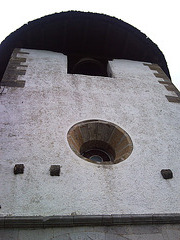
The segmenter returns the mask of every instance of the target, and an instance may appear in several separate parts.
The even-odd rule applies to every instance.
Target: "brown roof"
[[[170,76],[166,61],[163,54],[155,43],[154,43],[144,34],[134,27],[118,19],[102,14],[83,12],[70,11],[66,12],[57,13],[43,17],[25,24],[7,37],[0,45],[0,79],[1,79],[11,54],[14,48],[22,48],[48,50],[63,53],[67,55],[76,54],[86,56],[91,56],[109,59],[126,59],[146,62],[157,63],[170,78]]]

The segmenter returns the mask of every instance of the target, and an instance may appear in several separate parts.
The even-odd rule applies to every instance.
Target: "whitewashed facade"
[[[65,50],[75,43],[82,50],[84,45],[84,53],[95,46],[98,50],[101,46],[101,41],[91,46],[86,45],[90,40],[86,37],[83,26],[79,27],[76,40],[69,45],[69,40],[67,36],[56,35],[57,24],[48,25],[46,33],[46,21],[33,23],[21,28],[19,40],[14,39],[14,46],[8,39],[0,47],[0,54],[5,53],[7,49],[14,49],[1,81],[0,92],[0,199],[0,240],[27,240],[31,239],[64,240],[104,239],[113,240],[176,240],[180,238],[180,172],[179,163],[180,153],[179,149],[180,143],[180,94],[167,75],[168,70],[164,57],[158,48],[141,33],[112,18],[88,13],[70,13],[59,14],[59,26],[65,35],[71,33],[72,16],[78,19],[74,26],[75,32],[84,17],[89,23],[89,29],[94,33],[94,20],[99,18],[99,29],[105,25],[106,38],[103,44],[104,49],[112,40],[109,33],[120,33],[119,38],[125,39],[122,47],[124,54],[134,60],[112,58],[113,48],[108,52],[109,56],[98,58],[89,63],[100,67],[108,61],[108,76],[101,76],[70,73],[68,66],[72,67],[76,58],[70,50],[67,56],[59,51],[53,51],[54,45],[58,43],[58,38],[51,42],[53,36],[58,36]],[[102,146],[102,152],[111,151],[112,155],[107,162],[95,153],[88,159],[81,150],[84,144],[91,147]],[[33,34],[39,31],[32,27],[37,25],[41,28],[39,40],[42,44],[38,50]],[[49,17],[48,23],[58,19],[56,14]],[[81,32],[87,42],[82,42],[82,49],[77,39],[82,39]],[[0,57],[0,75],[5,65]],[[153,61],[140,61],[139,58],[143,59],[147,58]],[[83,127],[73,132],[76,125]],[[104,35],[97,33],[97,40]],[[128,36],[134,36],[134,44]],[[139,47],[142,51],[141,58],[138,51]],[[112,148],[118,145],[117,152]],[[109,129],[113,129],[112,133],[108,135]],[[165,71],[160,67],[157,63],[161,64]],[[21,45],[33,47],[18,47]],[[106,27],[104,21],[107,17]],[[53,27],[55,32],[50,32]],[[96,39],[92,36],[92,42]],[[135,48],[133,53],[131,46]]]
[[[89,76],[74,74],[67,74],[67,63],[65,55],[47,51],[21,49],[20,52],[25,52],[29,54],[18,53],[18,57],[26,57],[26,74],[18,77],[18,80],[25,80],[25,88],[6,87],[1,95],[1,167],[1,211],[2,215],[30,216],[35,215],[65,215],[78,214],[82,215],[113,214],[140,214],[163,213],[176,213],[180,211],[180,203],[179,194],[180,190],[179,179],[180,174],[179,163],[180,127],[179,129],[180,116],[179,112],[180,104],[167,101],[166,95],[176,95],[166,89],[164,85],[158,82],[159,78],[154,75],[158,71],[152,70],[141,62],[125,60],[114,60],[109,62],[113,77]],[[71,126],[82,120],[97,119],[112,122],[124,129],[132,139],[133,145],[133,152],[125,161],[112,165],[95,164],[85,161],[74,154],[67,141],[67,133]],[[50,176],[49,169],[54,163],[61,166],[60,176]],[[13,167],[19,163],[25,164],[24,174],[13,175]],[[161,169],[171,169],[173,173],[173,178],[166,180],[161,175]]]

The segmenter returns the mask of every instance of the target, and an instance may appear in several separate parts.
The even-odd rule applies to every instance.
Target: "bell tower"
[[[156,239],[161,240],[178,239],[180,235],[180,184],[179,156],[180,134],[180,93],[172,82],[164,55],[154,43],[136,28],[118,19],[101,14],[78,12],[64,12],[40,18],[23,26],[5,39],[0,46],[0,65],[1,85],[0,102],[1,149],[0,218],[0,239],[22,240],[27,239],[120,239]]]

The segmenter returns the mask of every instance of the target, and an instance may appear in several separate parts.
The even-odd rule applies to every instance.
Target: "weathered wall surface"
[[[5,240],[3,239],[10,240],[37,240],[41,239],[46,240],[87,240],[91,239],[96,240],[178,240],[180,236],[180,225],[171,225],[146,225],[136,226],[128,225],[117,227],[116,226],[112,227],[106,227],[108,226],[100,227],[86,227],[64,228],[34,229],[29,230],[23,229],[10,229],[0,230],[0,240]]]
[[[26,63],[27,67],[25,76],[19,76],[19,80],[25,80],[25,88],[6,87],[0,97],[1,103],[0,107],[1,121],[1,153],[0,172],[1,176],[0,189],[0,215],[54,215],[85,214],[172,213],[180,213],[180,172],[179,163],[180,129],[179,125],[180,119],[180,104],[168,102],[165,95],[169,95],[168,90],[160,83],[151,70],[140,62],[121,60],[115,60],[110,63],[113,74],[113,78],[76,75],[67,74],[66,56],[58,53],[25,49],[28,53]],[[129,158],[119,164],[104,166],[84,161],[74,154],[67,143],[67,133],[70,127],[81,120],[100,119],[112,122],[124,129],[130,136],[133,142],[134,149]],[[54,177],[50,176],[49,169],[52,164],[59,164],[61,168],[60,176]],[[160,171],[169,167],[173,172],[174,178],[167,180],[162,178]],[[24,174],[14,175],[13,168],[16,163],[23,163],[25,167]]]

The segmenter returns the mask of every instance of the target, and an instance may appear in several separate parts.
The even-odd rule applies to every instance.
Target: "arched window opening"
[[[100,59],[92,57],[82,57],[72,56],[68,56],[68,73],[73,74],[80,74],[85,75],[96,76],[111,77],[110,70],[109,72],[108,60],[106,59]]]

